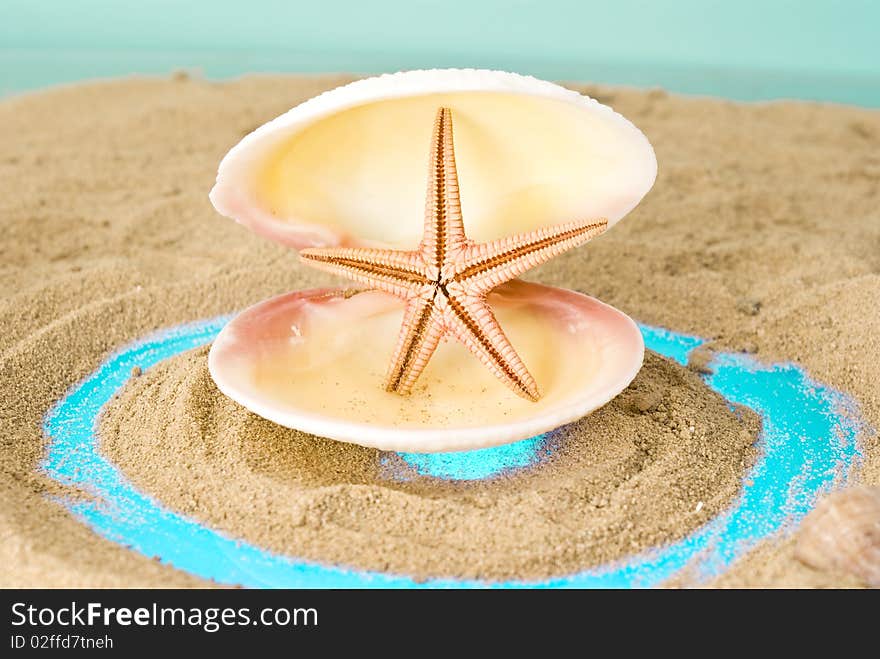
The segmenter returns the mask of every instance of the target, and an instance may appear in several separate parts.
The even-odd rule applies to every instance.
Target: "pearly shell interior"
[[[488,300],[511,340],[537,380],[543,395],[537,403],[526,401],[504,387],[456,341],[442,342],[410,396],[388,393],[380,386],[402,317],[403,302],[376,290],[351,295],[340,291],[317,290],[290,293],[260,303],[244,311],[224,328],[210,350],[209,369],[220,390],[252,411],[279,424],[322,436],[386,450],[432,452],[488,447],[531,437],[579,418],[608,402],[628,385],[642,365],[644,346],[638,327],[623,313],[594,299],[572,291],[516,281],[495,289]]]
[[[339,245],[381,245],[412,250],[420,241],[424,214],[427,150],[437,107],[450,107],[454,113],[456,154],[467,233],[470,239],[480,242],[578,219],[606,218],[611,226],[631,210],[651,187],[656,175],[656,159],[648,140],[634,125],[605,105],[554,84],[506,72],[451,69],[406,72],[358,81],[313,98],[247,135],[222,161],[210,200],[220,212],[277,241],[296,248]]]

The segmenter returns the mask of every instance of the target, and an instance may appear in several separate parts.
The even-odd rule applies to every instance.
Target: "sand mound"
[[[133,380],[104,414],[101,428],[102,448],[136,485],[172,509],[204,521],[228,534],[283,553],[328,563],[414,575],[418,577],[537,578],[568,574],[679,538],[720,512],[738,492],[743,472],[751,463],[758,422],[752,414],[735,413],[691,371],[650,353],[645,367],[627,392],[599,412],[548,437],[546,447],[551,453],[537,467],[486,481],[452,482],[421,475],[395,454],[327,440],[280,427],[246,411],[217,391],[206,369],[206,348],[172,358]]]

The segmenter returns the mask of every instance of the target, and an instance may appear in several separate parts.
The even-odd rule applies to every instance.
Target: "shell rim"
[[[317,436],[385,451],[432,453],[473,450],[498,446],[533,437],[556,429],[584,417],[601,408],[621,393],[634,379],[643,366],[645,347],[643,337],[635,321],[618,309],[591,296],[575,291],[528,282],[532,286],[564,292],[571,296],[585,298],[609,311],[626,325],[626,329],[637,338],[638,350],[633,350],[630,368],[614,381],[614,386],[607,387],[608,395],[585,400],[576,398],[568,405],[552,408],[544,414],[525,420],[482,426],[431,428],[402,428],[345,421],[329,416],[306,412],[296,415],[297,426],[291,425],[291,412],[281,412],[262,402],[257,397],[217,376],[216,347],[220,344],[228,327],[240,316],[256,308],[292,294],[307,296],[323,295],[346,290],[341,288],[318,288],[285,293],[261,301],[243,310],[221,330],[213,342],[208,357],[208,367],[212,380],[223,394],[257,415],[279,425]],[[484,438],[491,431],[493,439],[487,442]]]
[[[557,84],[530,76],[498,70],[467,68],[435,68],[404,71],[363,78],[326,91],[303,102],[255,129],[231,148],[221,160],[209,199],[219,213],[238,222],[258,234],[298,250],[307,247],[360,243],[319,224],[299,221],[281,221],[255,204],[241,185],[231,180],[235,173],[264,154],[259,149],[268,150],[272,146],[262,143],[269,134],[279,130],[293,131],[335,113],[372,102],[431,94],[470,91],[513,93],[552,98],[598,112],[627,130],[646,148],[646,155],[650,155],[650,176],[646,178],[646,187],[627,211],[611,223],[609,228],[635,208],[655,184],[657,173],[657,159],[652,145],[642,131],[626,117],[595,99]],[[256,153],[248,154],[252,148]]]

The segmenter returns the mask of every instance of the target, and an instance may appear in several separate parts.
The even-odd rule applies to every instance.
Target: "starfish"
[[[517,394],[535,402],[540,396],[537,384],[506,336],[487,302],[487,296],[495,287],[550,259],[599,235],[607,228],[607,219],[576,221],[547,227],[485,243],[475,243],[465,236],[454,150],[451,109],[443,107],[437,110],[432,139],[423,237],[417,249],[412,251],[346,247],[308,248],[299,253],[307,263],[401,298],[406,302],[403,322],[385,382],[386,391],[408,394],[443,337],[450,335],[462,342],[495,376]]]

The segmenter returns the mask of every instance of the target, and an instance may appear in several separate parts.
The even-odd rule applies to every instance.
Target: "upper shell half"
[[[635,207],[651,187],[656,175],[656,160],[649,141],[631,122],[599,102],[548,82],[507,72],[451,69],[402,72],[358,81],[310,99],[249,134],[224,157],[210,198],[217,210],[267,237],[297,249],[313,246],[366,245],[412,249],[420,242],[424,214],[428,147],[437,107],[450,107],[453,114],[456,154],[465,227],[469,238],[481,242],[573,220],[606,218],[611,226]]]

